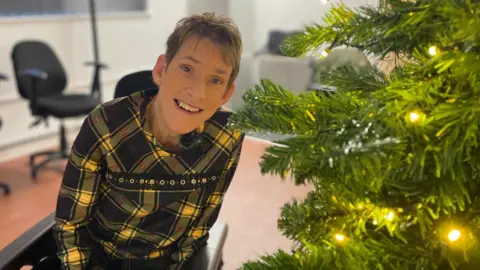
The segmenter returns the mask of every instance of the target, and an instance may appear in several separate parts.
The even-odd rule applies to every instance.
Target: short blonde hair
[[[238,75],[240,67],[240,61],[243,48],[241,38],[241,34],[237,26],[231,18],[213,13],[207,13],[191,15],[180,20],[177,24],[172,34],[168,37],[166,45],[166,51],[167,63],[170,63],[186,39],[193,37],[200,39],[206,38],[215,43],[220,47],[223,53],[225,63],[232,66],[232,71],[228,83],[228,87],[234,82]]]

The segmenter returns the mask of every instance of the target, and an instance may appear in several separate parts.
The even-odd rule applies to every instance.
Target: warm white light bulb
[[[394,217],[395,216],[393,212],[390,211],[387,215],[387,220],[392,221]]]
[[[457,241],[461,236],[461,232],[459,230],[455,229],[453,229],[453,231],[452,229],[448,235],[449,240],[452,242]]]
[[[436,46],[432,46],[428,49],[428,53],[432,56],[438,55],[437,54],[438,50]]]
[[[344,241],[345,237],[344,235],[340,234],[336,234],[335,236],[336,240],[340,242]]]
[[[410,121],[412,122],[416,122],[420,117],[420,115],[416,112],[411,112],[410,115]]]
[[[328,52],[326,52],[325,50],[321,52],[321,54],[323,57],[327,57],[328,56]]]

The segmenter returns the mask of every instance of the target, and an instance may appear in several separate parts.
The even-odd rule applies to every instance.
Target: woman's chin
[[[189,133],[195,130],[201,124],[194,126],[196,125],[179,125],[178,121],[177,123],[169,123],[169,128],[172,133],[180,135],[184,135]]]

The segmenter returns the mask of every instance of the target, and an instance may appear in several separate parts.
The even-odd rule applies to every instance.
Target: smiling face
[[[160,56],[153,71],[153,77],[159,88],[159,92],[155,102],[155,114],[159,116],[159,120],[163,122],[161,126],[167,133],[179,135],[189,133],[200,126],[215,113],[217,109],[224,105],[232,95],[234,88],[234,84],[228,85],[233,66],[226,64],[222,48],[205,37],[200,39],[191,37],[185,40],[171,61],[167,64],[165,55]]]

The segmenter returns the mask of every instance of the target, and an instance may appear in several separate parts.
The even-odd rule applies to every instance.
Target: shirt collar
[[[140,116],[141,126],[144,132],[149,136],[153,136],[153,134],[149,128],[147,122],[147,109],[158,93],[158,89],[156,88],[153,88],[142,91],[142,97],[140,107]]]

